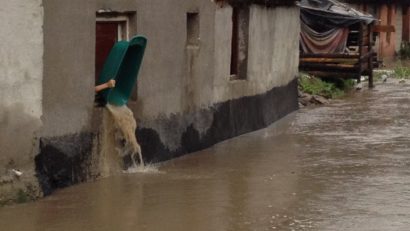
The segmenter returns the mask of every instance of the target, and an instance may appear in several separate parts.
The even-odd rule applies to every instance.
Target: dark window
[[[232,16],[232,33],[231,50],[231,54],[230,73],[232,79],[246,79],[247,71],[247,64],[249,32],[249,7],[233,7]]]
[[[231,57],[230,74],[233,75],[237,75],[238,73],[238,53],[239,51],[238,42],[239,44],[238,37],[239,26],[238,21],[239,21],[238,16],[238,9],[237,7],[233,7],[232,18],[232,31],[231,50]]]
[[[105,61],[108,56],[111,49],[118,40],[118,34],[119,22],[96,22],[96,33],[95,66],[95,81],[97,82]]]
[[[193,13],[187,13],[187,45],[199,45],[199,13],[195,12]]]

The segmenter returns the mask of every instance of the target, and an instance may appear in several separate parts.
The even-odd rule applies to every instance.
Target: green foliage
[[[301,74],[300,78],[299,79],[299,84],[301,88],[302,91],[313,95],[318,95],[322,96],[326,98],[336,98],[340,97],[344,95],[344,91],[352,88],[354,84],[354,80],[345,80],[339,81],[339,85],[338,83],[334,83],[322,80],[322,79],[307,75],[308,74]]]
[[[410,42],[402,42],[399,53],[401,59],[410,59]]]
[[[0,199],[0,208],[5,206],[7,203],[7,201]]]
[[[20,188],[17,192],[17,194],[15,200],[16,203],[25,203],[31,200],[30,199],[30,198],[26,192],[25,192],[21,189]]]
[[[410,79],[410,67],[406,67],[401,65],[400,63],[399,65],[397,65],[394,71],[395,71],[395,74],[396,78],[403,79]]]
[[[355,85],[355,81],[352,79],[331,79],[327,81],[329,81],[334,83],[335,85],[336,83],[336,88],[337,88],[343,91],[347,91],[351,90],[354,86]]]

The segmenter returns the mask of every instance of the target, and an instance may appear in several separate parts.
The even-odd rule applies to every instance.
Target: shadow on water
[[[126,174],[105,178],[96,182],[79,185],[59,191],[53,195],[33,203],[8,207],[0,209],[0,227],[7,230],[199,230],[407,230],[410,225],[410,168],[409,149],[410,143],[408,115],[410,111],[410,86],[387,84],[370,91],[363,91],[350,98],[338,101],[323,107],[305,108],[283,119],[268,128],[229,140],[197,153],[163,163],[150,171]]]

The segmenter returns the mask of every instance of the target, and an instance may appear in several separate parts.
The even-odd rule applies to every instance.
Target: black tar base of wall
[[[154,163],[167,160],[209,147],[219,142],[242,134],[264,128],[288,114],[298,109],[297,92],[297,80],[295,79],[287,85],[273,88],[266,93],[253,96],[249,96],[236,99],[217,104],[210,108],[213,118],[211,125],[204,134],[200,135],[200,133],[195,129],[193,124],[187,126],[185,131],[180,138],[180,147],[172,151],[167,148],[162,142],[159,135],[155,130],[148,128],[138,128],[136,132],[142,151],[145,163]],[[64,187],[81,182],[85,181],[91,177],[92,159],[92,150],[94,135],[90,133],[83,133],[74,135],[52,138],[44,138],[40,140],[40,153],[35,157],[36,170],[39,181],[45,195],[50,194],[54,189]],[[171,129],[168,133],[172,134]],[[209,114],[209,110],[205,113]],[[171,119],[179,119],[175,117]]]
[[[181,138],[181,146],[172,152],[162,143],[158,134],[155,130],[148,128],[138,128],[136,133],[142,150],[144,161],[147,163],[154,163],[164,161],[209,147],[221,141],[249,132],[264,128],[290,113],[298,109],[297,90],[297,80],[295,79],[286,86],[276,87],[263,94],[244,97],[217,104],[211,109],[213,114],[213,121],[206,133],[201,135],[194,127],[193,124],[187,127]]]
[[[93,134],[89,133],[81,133],[83,134],[70,135],[54,138],[40,138],[40,153],[35,158],[36,174],[44,195],[50,195],[54,189],[66,187],[78,183],[83,182],[90,178],[90,170],[92,166],[92,158]]]

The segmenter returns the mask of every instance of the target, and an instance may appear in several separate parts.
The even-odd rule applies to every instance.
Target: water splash
[[[130,168],[143,168],[144,166],[141,149],[136,137],[135,132],[137,125],[132,111],[126,106],[118,106],[107,104],[103,117],[103,127],[101,139],[101,155],[102,175],[111,175],[120,172],[124,169],[124,160],[128,158],[131,161]]]
[[[141,149],[137,141],[136,137],[135,132],[137,125],[132,111],[126,106],[115,106],[107,103],[106,107],[110,112],[114,121],[116,128],[120,131],[116,133],[116,140],[122,140],[124,144],[122,152],[123,155],[131,155],[134,166],[137,166],[134,156],[137,153],[139,157],[140,165],[144,166]]]
[[[143,166],[139,165],[133,166],[128,168],[127,170],[123,171],[123,173],[131,174],[138,173],[148,173],[146,174],[155,173],[163,173],[159,170],[159,166],[157,165],[152,164],[148,164]]]

